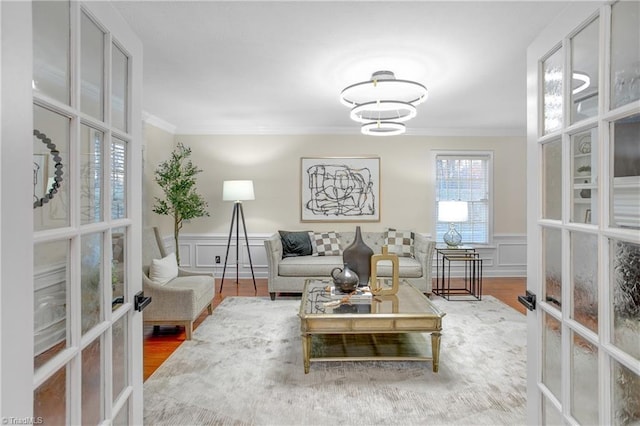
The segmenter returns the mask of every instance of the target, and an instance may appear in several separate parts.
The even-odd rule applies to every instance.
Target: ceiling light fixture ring
[[[396,79],[393,73],[389,71],[378,71],[373,74],[370,80],[357,83],[351,85],[342,90],[340,97],[340,101],[344,105],[352,108],[359,105],[376,100],[394,100],[409,103],[415,106],[421,104],[427,99],[428,91],[424,85],[413,81]]]
[[[401,123],[389,121],[376,121],[374,122],[365,123],[361,126],[361,130],[362,134],[376,136],[389,136],[400,135],[405,133],[406,129],[405,125]]]
[[[579,81],[581,83],[577,87],[573,88],[572,93],[574,95],[579,93],[589,88],[591,81],[590,76],[585,73],[577,71],[573,71],[572,76],[573,80]]]
[[[350,118],[356,122],[365,123],[373,121],[385,121],[404,122],[413,118],[417,115],[417,111],[416,107],[409,103],[398,101],[388,101],[374,101],[361,104],[354,107],[350,113]]]

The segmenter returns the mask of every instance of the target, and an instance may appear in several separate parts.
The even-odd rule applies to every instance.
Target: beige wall
[[[176,135],[174,139],[192,148],[193,163],[204,170],[198,177],[198,189],[208,202],[210,217],[194,219],[182,229],[186,233],[228,233],[232,209],[232,203],[222,201],[222,181],[234,179],[253,179],[255,188],[256,200],[245,202],[244,209],[248,233],[269,233],[280,229],[353,230],[355,223],[301,223],[300,218],[299,196],[300,188],[300,158],[318,156],[379,156],[381,160],[381,222],[361,223],[363,230],[379,231],[387,227],[396,227],[434,234],[434,177],[432,161],[432,150],[474,150],[492,151],[494,155],[495,234],[525,234],[526,178],[525,137],[443,137],[409,136],[379,138],[362,136],[328,135],[272,136]],[[166,158],[169,152],[169,134],[147,126],[147,153],[145,167],[145,186],[151,183],[156,186],[152,174],[158,163]],[[145,213],[145,219],[158,221],[158,215]],[[169,234],[172,230],[163,228],[163,234]]]
[[[162,216],[157,214],[152,211],[152,207],[155,203],[155,197],[163,198],[163,193],[155,180],[154,172],[160,163],[167,160],[174,147],[175,141],[175,135],[146,123],[143,130],[144,134],[143,153],[143,179],[142,188],[143,198],[142,207],[143,227],[158,226],[162,235],[173,235],[173,220],[168,216]]]

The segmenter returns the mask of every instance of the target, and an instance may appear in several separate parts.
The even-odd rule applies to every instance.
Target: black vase
[[[591,198],[591,189],[582,189],[580,192],[580,197],[583,198]],[[586,184],[589,182],[586,179],[584,183]]]
[[[343,261],[350,269],[356,273],[359,278],[359,286],[362,287],[369,285],[369,280],[371,273],[371,257],[374,253],[372,249],[363,242],[361,234],[360,226],[357,226],[355,236],[353,243],[346,248],[343,252]]]

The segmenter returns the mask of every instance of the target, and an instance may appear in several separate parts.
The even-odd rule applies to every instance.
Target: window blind
[[[436,155],[436,201],[457,200],[467,202],[469,207],[469,216],[468,221],[456,224],[456,228],[461,235],[463,243],[487,244],[489,240],[489,228],[491,199],[490,188],[490,176],[491,158],[489,154],[476,155],[470,154],[463,154],[459,155]],[[436,228],[437,241],[441,241],[444,234],[449,228],[449,223],[436,221]],[[438,203],[436,202],[436,219],[438,216]]]

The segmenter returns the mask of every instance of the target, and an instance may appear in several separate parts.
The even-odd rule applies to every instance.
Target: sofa
[[[311,255],[285,255],[283,246],[282,237],[279,230],[264,241],[268,262],[268,290],[271,300],[275,300],[277,293],[302,293],[304,285],[306,279],[330,279],[330,274],[333,268],[344,266],[342,255],[318,255],[315,250]],[[432,291],[432,263],[435,247],[435,242],[418,233],[412,233],[413,239],[412,256],[399,256],[399,279],[404,279],[424,293],[430,295]],[[368,232],[362,231],[362,239],[376,254],[380,254],[386,242],[386,232]],[[390,261],[379,261],[377,265],[376,273],[378,277],[392,277],[392,266]],[[354,241],[355,232],[336,232],[342,251]],[[303,231],[310,232],[312,236],[314,231]]]

